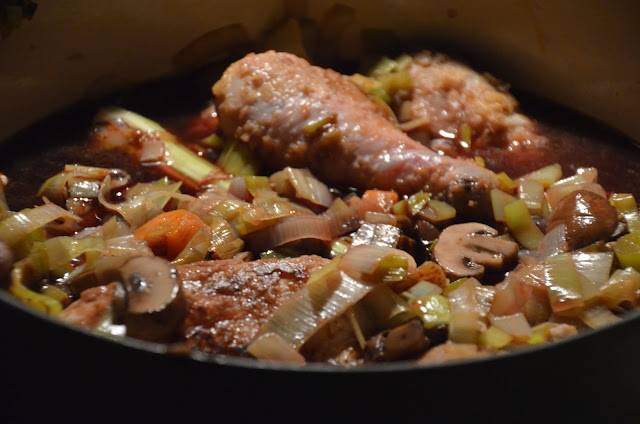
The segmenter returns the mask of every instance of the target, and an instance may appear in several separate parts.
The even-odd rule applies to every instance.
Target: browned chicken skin
[[[199,262],[179,267],[178,272],[183,282],[188,309],[188,314],[183,327],[185,338],[190,347],[210,352],[243,355],[247,346],[252,342],[261,326],[274,311],[292,295],[304,286],[311,273],[327,263],[327,259],[314,255],[295,258],[259,260],[248,262],[237,260],[223,260]]]
[[[491,147],[514,149],[545,145],[548,141],[536,131],[534,123],[525,116],[517,113],[518,102],[507,90],[506,86],[488,74],[482,75],[462,63],[453,60],[445,55],[426,51],[414,56],[406,70],[410,76],[412,83],[410,88],[397,93],[394,100],[394,107],[401,127],[414,139],[435,150],[440,150],[449,155],[457,156],[466,152],[476,152]],[[463,126],[467,127],[468,134],[463,134]]]
[[[248,143],[264,162],[275,170],[286,166],[307,167],[322,180],[331,185],[364,189],[393,189],[404,195],[425,190],[448,199],[458,206],[472,206],[484,198],[490,189],[502,186],[500,181],[493,172],[478,166],[472,161],[452,158],[440,155],[413,140],[386,118],[377,105],[361,92],[349,78],[331,70],[312,66],[304,60],[290,54],[271,52],[249,55],[229,67],[213,88],[222,128],[225,134]],[[324,120],[326,124],[320,128],[313,128],[313,124]]]

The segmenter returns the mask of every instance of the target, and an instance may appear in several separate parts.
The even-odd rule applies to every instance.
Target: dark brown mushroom
[[[479,223],[474,222],[449,226],[443,230],[433,250],[433,256],[436,261],[450,278],[473,277],[481,277],[487,268],[496,270],[502,268],[505,264],[514,260],[517,256],[519,248],[517,243],[497,238],[498,232],[492,227]]]
[[[569,250],[573,250],[584,247],[597,241],[609,239],[614,233],[618,225],[618,213],[605,197],[587,190],[578,190],[564,197],[558,204],[550,218],[547,227],[547,232],[562,224],[566,225],[566,237]]]
[[[368,340],[365,346],[365,359],[368,361],[390,361],[409,357],[420,354],[426,350],[429,345],[429,340],[425,335],[424,327],[420,321],[414,319],[398,327],[385,331],[374,336]]]
[[[174,267],[167,261],[158,257],[136,257],[126,262],[121,269],[122,281],[127,292],[128,305],[125,320],[128,335],[137,338],[161,342],[170,342],[186,315],[186,305],[181,282]]]

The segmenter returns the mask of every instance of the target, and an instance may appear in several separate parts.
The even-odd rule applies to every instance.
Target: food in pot
[[[96,115],[88,141],[68,147],[53,146],[40,157],[5,165],[0,200],[0,277],[14,297],[65,322],[113,337],[130,337],[212,353],[302,364],[310,361],[352,366],[375,362],[404,360],[433,363],[488,356],[551,342],[618,321],[637,304],[640,293],[640,228],[634,183],[618,178],[617,164],[603,163],[600,169],[582,162],[595,155],[566,155],[574,147],[609,153],[614,148],[543,126],[522,111],[504,84],[445,56],[429,52],[383,59],[367,74],[348,75],[316,66],[289,53],[252,53],[230,65],[213,86],[209,104],[175,119],[160,116],[159,123],[122,107],[103,107]],[[634,167],[630,147],[615,156]],[[46,173],[46,181],[38,181],[37,173]]]

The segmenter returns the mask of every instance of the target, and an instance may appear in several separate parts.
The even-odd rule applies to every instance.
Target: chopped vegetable
[[[166,212],[149,221],[138,229],[133,233],[135,237],[148,243],[155,255],[163,257],[171,260],[176,258],[187,246],[191,239],[201,230],[208,226],[202,220],[192,213],[185,210],[173,210],[175,211]],[[208,250],[209,244],[208,242],[205,251]]]
[[[506,205],[504,209],[505,220],[511,233],[518,242],[527,249],[533,250],[537,250],[544,235],[532,219],[526,204],[524,200],[518,200]]]

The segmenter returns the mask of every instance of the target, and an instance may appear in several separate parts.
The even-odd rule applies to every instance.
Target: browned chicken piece
[[[412,81],[411,89],[401,91],[396,95],[394,108],[401,127],[413,138],[437,151],[442,151],[448,155],[456,156],[465,151],[476,151],[489,147],[512,148],[520,146],[524,148],[546,143],[546,138],[538,134],[532,121],[522,114],[516,113],[517,101],[507,90],[506,86],[488,74],[482,75],[462,63],[454,61],[446,55],[423,52],[414,57],[407,69]]]
[[[326,264],[329,260],[313,255],[295,258],[258,260],[249,262],[238,260],[223,260],[199,262],[179,267],[178,272],[183,282],[188,311],[183,328],[184,337],[190,347],[210,352],[240,355],[247,355],[245,351],[248,345],[253,341],[262,325],[272,313],[292,295],[304,286],[312,272]]]
[[[117,285],[113,283],[108,285],[104,285],[84,290],[81,294],[79,299],[75,301],[60,313],[60,319],[68,323],[87,329],[92,329],[96,327],[111,307],[113,302]]]
[[[225,134],[248,143],[264,162],[274,170],[287,166],[306,167],[327,184],[344,187],[392,189],[402,194],[410,194],[420,190],[426,190],[446,198],[456,205],[464,207],[475,206],[492,188],[501,187],[501,183],[494,173],[478,166],[471,160],[456,159],[440,155],[411,139],[392,122],[385,118],[379,106],[369,99],[349,78],[331,70],[312,66],[304,60],[290,54],[271,52],[248,55],[228,68],[213,88],[222,129]]]

